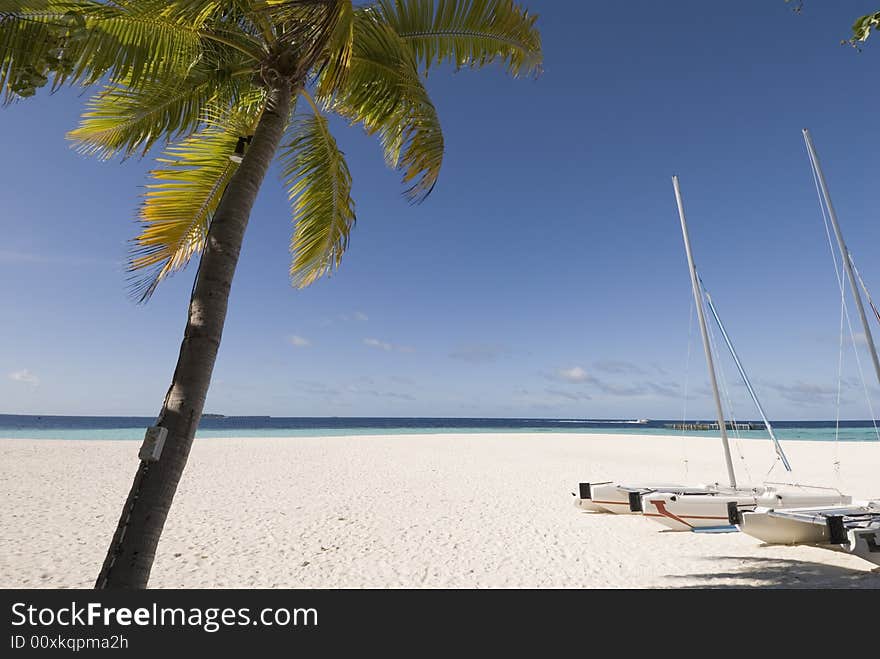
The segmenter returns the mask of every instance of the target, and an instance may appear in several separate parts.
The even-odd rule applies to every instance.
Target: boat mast
[[[677,175],[672,178],[676,198],[691,280],[694,299],[700,327],[710,381],[714,397],[717,417],[729,479],[729,483],[732,488],[736,488],[736,480],[731,455],[725,420],[719,392],[702,302],[702,298],[692,254],[679,183]]]
[[[813,168],[816,173],[826,207],[829,213],[841,255],[863,327],[866,339],[877,377],[880,383],[880,361],[866,315],[853,270],[849,251],[844,241],[827,186],[810,133],[807,129],[803,129],[803,134]]]

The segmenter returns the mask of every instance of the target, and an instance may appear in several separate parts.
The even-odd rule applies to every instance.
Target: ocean
[[[592,433],[718,437],[717,431],[680,431],[665,427],[680,420],[651,420],[646,423],[617,419],[573,419],[440,418],[275,417],[261,416],[227,416],[211,415],[203,417],[197,433],[197,439],[232,437],[262,437],[362,435],[468,433]],[[7,439],[142,440],[145,428],[155,422],[153,417],[65,416],[0,415],[0,438]],[[837,432],[833,421],[772,421],[778,438],[817,441],[878,441],[878,435],[872,420],[841,421]],[[728,431],[732,437],[766,439],[769,435],[763,430]]]

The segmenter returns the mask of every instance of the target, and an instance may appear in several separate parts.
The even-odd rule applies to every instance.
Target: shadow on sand
[[[869,571],[861,571],[815,562],[773,558],[721,556],[716,559],[740,562],[742,567],[734,571],[684,575],[670,575],[669,579],[698,579],[701,583],[680,587],[686,589],[719,589],[768,588],[790,589],[803,588],[880,589],[880,569]]]

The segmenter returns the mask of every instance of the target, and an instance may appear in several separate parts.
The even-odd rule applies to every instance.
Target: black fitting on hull
[[[829,534],[829,543],[834,544],[847,544],[849,542],[846,529],[844,525],[843,516],[839,515],[829,515],[827,518],[827,526]]]
[[[629,506],[631,512],[643,512],[642,499],[642,491],[634,491],[629,493]]]

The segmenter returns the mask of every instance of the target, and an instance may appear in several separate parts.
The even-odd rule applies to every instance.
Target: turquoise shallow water
[[[196,437],[202,439],[233,437],[297,437],[401,435],[458,433],[595,433],[718,437],[717,431],[683,432],[665,427],[670,421],[656,420],[640,423],[630,420],[552,419],[496,419],[402,418],[332,418],[225,417],[204,417]],[[150,417],[79,417],[0,415],[0,438],[62,439],[77,440],[142,440],[146,428],[155,421]],[[780,440],[832,441],[880,441],[871,421],[844,421],[836,434],[834,421],[778,421],[773,424]],[[731,436],[753,439],[765,439],[769,436],[763,431],[730,431]]]

